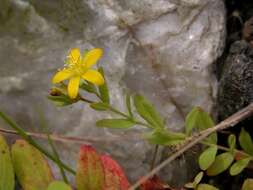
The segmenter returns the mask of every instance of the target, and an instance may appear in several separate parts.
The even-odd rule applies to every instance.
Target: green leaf
[[[194,189],[195,188],[195,184],[192,182],[188,183],[187,183],[183,186],[187,188]]]
[[[199,184],[197,188],[197,190],[219,190],[219,189],[211,185],[207,184]]]
[[[185,134],[182,133],[172,132],[165,129],[157,129],[153,131],[153,132],[145,134],[144,137],[146,139],[152,144],[163,145],[168,145],[166,146],[172,145],[176,145],[183,142],[184,141],[186,137]]]
[[[242,187],[242,190],[252,190],[253,188],[253,179],[249,178],[245,180]]]
[[[92,93],[96,94],[97,92],[96,86],[93,84],[87,81],[82,80],[82,82],[80,84],[80,88],[90,93]]]
[[[195,185],[199,184],[202,179],[204,175],[204,173],[202,171],[198,173],[194,179],[194,183]]]
[[[187,135],[190,135],[193,129],[193,128],[197,127],[196,122],[198,115],[199,110],[198,109],[196,106],[195,108],[194,108],[187,114],[185,124],[185,130]]]
[[[51,183],[50,184],[47,189],[48,190],[72,190],[72,188],[70,186],[63,182],[59,181],[55,181]]]
[[[3,136],[0,133],[0,190],[14,190],[15,179],[14,178],[14,171],[10,154],[9,148]]]
[[[214,123],[212,119],[209,115],[209,114],[204,111],[200,108],[198,107],[196,107],[187,115],[185,125],[185,130],[187,135],[190,135],[193,129],[194,128],[195,128],[200,131],[205,129],[210,128],[214,126]],[[218,134],[214,133],[208,137],[207,140],[209,142],[213,144],[216,144],[217,142],[217,135]]]
[[[199,157],[199,165],[202,170],[205,170],[209,168],[215,160],[215,155],[216,157],[217,151],[218,149],[216,145],[212,145],[214,146],[211,146],[204,151]]]
[[[63,95],[55,96],[50,96],[52,95],[48,96],[49,101],[50,100],[54,102],[53,103],[57,106],[66,106],[74,103],[76,101],[71,100],[68,96],[61,94]]]
[[[246,132],[242,127],[239,137],[239,141],[240,145],[245,152],[251,155],[253,155],[253,143],[251,137],[248,132]]]
[[[126,129],[134,126],[136,124],[132,121],[127,119],[103,119],[96,122],[96,124],[97,127],[104,127],[108,128],[121,129]]]
[[[24,140],[17,140],[14,145],[13,145],[11,150],[14,168],[17,177],[19,182],[21,185],[23,190],[43,190],[47,189],[48,185],[54,180],[51,169],[50,168],[47,161],[43,156],[41,152]]]
[[[232,135],[229,135],[228,139],[228,143],[230,150],[233,155],[234,151],[236,144],[236,139],[235,135],[231,134]]]
[[[218,155],[213,163],[207,170],[207,175],[212,176],[218,175],[219,174],[226,170],[232,163],[234,159],[233,155],[229,152],[225,152],[227,153],[223,153],[219,155]]]
[[[129,93],[127,93],[126,96],[126,101],[125,99],[127,108],[129,114],[132,119],[133,117],[133,115],[131,107],[131,97]]]
[[[101,85],[98,87],[100,95],[102,101],[109,104],[110,102],[109,91],[106,80],[104,74],[103,68],[101,67],[99,67],[98,71],[101,73],[104,78],[105,81],[103,85]]]
[[[139,95],[135,95],[134,98],[134,104],[139,115],[150,124],[156,128],[162,128],[164,127],[164,123],[163,119],[160,115],[155,109],[153,105],[146,99],[143,96]]]
[[[107,103],[101,102],[97,102],[99,103],[94,103],[90,104],[90,107],[95,110],[100,111],[105,111],[109,109],[110,107]]]
[[[249,163],[251,159],[252,158],[245,158],[243,159],[242,159],[234,163],[230,168],[230,175],[234,176],[237,175],[242,172],[244,168],[246,168]]]

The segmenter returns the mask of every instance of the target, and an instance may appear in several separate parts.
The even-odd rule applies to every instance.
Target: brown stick
[[[122,140],[122,137],[116,138],[104,139],[106,138],[99,138],[87,137],[83,138],[79,137],[67,136],[52,134],[50,136],[52,140],[64,143],[67,142],[78,143],[82,144],[83,143],[87,144],[103,142],[109,142],[117,140]],[[26,132],[26,134],[32,137],[35,137],[43,139],[48,139],[47,134],[42,133]],[[8,130],[6,129],[0,128],[0,133],[8,134],[13,135],[19,135],[16,131],[12,130]]]
[[[234,126],[239,123],[239,122],[252,115],[253,113],[253,103],[250,104],[250,105],[239,111],[217,125],[211,128],[205,129],[207,130],[202,131],[195,136],[195,135],[188,138],[183,145],[180,146],[177,151],[176,151],[164,161],[156,167],[146,175],[139,180],[133,185],[128,189],[130,190],[134,190],[151,177],[158,172],[168,164],[174,160],[188,150],[203,140],[207,137],[212,133],[229,128]]]

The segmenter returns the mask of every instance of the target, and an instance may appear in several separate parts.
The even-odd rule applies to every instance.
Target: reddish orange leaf
[[[105,185],[104,190],[126,190],[128,189],[130,185],[124,173],[124,172],[118,163],[109,156],[107,155],[101,155],[101,159],[103,164],[105,175]]]
[[[79,156],[79,158],[77,168],[76,182],[77,188],[79,190],[85,190],[89,189],[96,190],[100,190],[104,187],[105,181],[104,171],[100,156],[92,146],[88,145],[82,145],[80,149]]]

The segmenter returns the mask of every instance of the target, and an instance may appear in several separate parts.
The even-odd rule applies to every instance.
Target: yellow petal
[[[68,93],[69,97],[73,99],[77,97],[79,86],[80,81],[80,77],[79,76],[75,76],[77,77],[74,77],[69,80],[68,87]]]
[[[96,64],[96,62],[100,59],[103,54],[103,50],[99,48],[94,48],[96,49],[93,49],[88,52],[87,53],[83,59],[82,62],[82,64],[86,66],[86,68],[90,68],[92,65]]]
[[[72,76],[72,72],[71,71],[67,69],[64,69],[60,71],[55,74],[52,80],[52,83],[58,83],[64,80],[68,79]]]
[[[98,71],[94,70],[89,70],[84,74],[83,73],[82,78],[92,83],[97,85],[101,85],[104,84],[104,79],[102,75]]]
[[[80,58],[81,54],[80,56],[80,50],[78,48],[74,48],[70,50],[68,57],[68,62],[74,64],[78,63],[79,60],[80,62]]]

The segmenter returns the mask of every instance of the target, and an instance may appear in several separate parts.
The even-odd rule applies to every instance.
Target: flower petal
[[[80,62],[80,55],[81,57],[80,50],[78,48],[74,48],[70,50],[68,57],[68,62],[72,64],[74,64],[78,63],[79,60]]]
[[[80,77],[79,76],[75,76],[77,77],[74,77],[69,80],[68,87],[68,93],[69,97],[73,99],[77,97],[79,86],[80,81]]]
[[[89,70],[84,74],[83,73],[82,78],[96,85],[100,85],[104,84],[104,79],[101,73],[95,70]]]
[[[103,50],[99,48],[94,48],[96,49],[93,49],[88,52],[87,53],[83,59],[82,62],[82,64],[86,66],[86,68],[89,68],[95,64],[96,64],[96,62],[100,59],[103,54]]]
[[[71,71],[67,69],[64,69],[60,71],[55,74],[52,80],[52,83],[58,83],[71,77],[72,76],[72,72]]]

